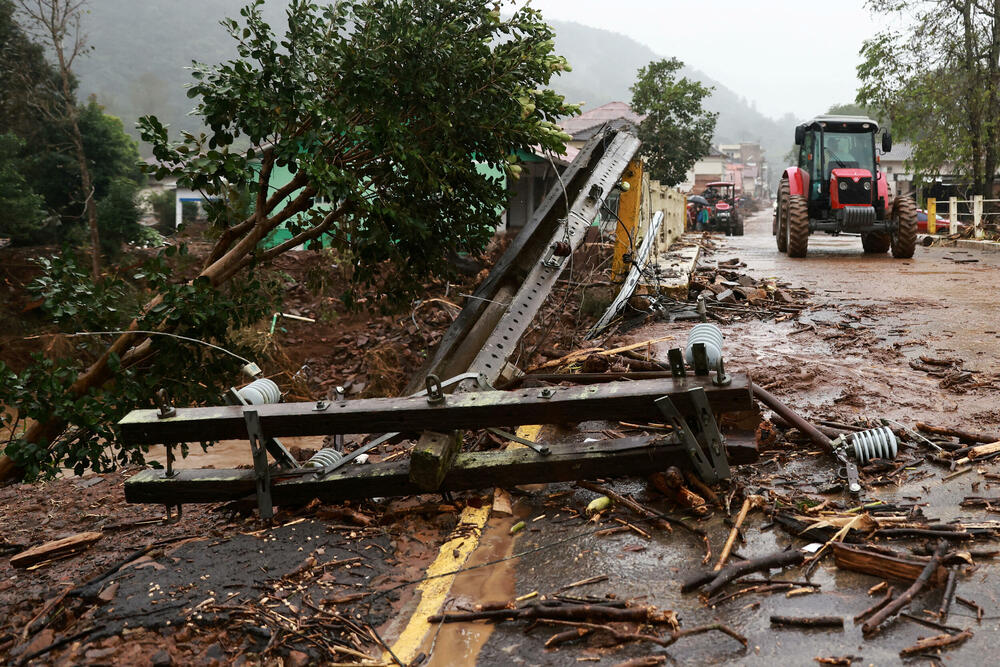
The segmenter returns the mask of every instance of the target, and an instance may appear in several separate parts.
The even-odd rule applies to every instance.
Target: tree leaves
[[[643,153],[648,160],[651,176],[667,185],[676,185],[684,180],[688,169],[701,157],[709,152],[718,114],[705,111],[702,107],[703,101],[713,90],[684,77],[677,81],[676,74],[684,65],[676,57],[652,62],[639,70],[637,83],[631,87],[633,95],[631,107],[634,112],[646,116],[639,128],[639,137],[643,143]]]
[[[568,138],[553,123],[560,117],[579,112],[547,87],[552,76],[569,69],[565,60],[553,53],[554,34],[536,10],[524,7],[505,19],[480,0],[432,0],[346,1],[322,6],[303,0],[291,1],[287,32],[279,39],[262,17],[257,1],[241,10],[242,20],[223,23],[237,43],[237,58],[216,66],[196,64],[190,93],[201,101],[196,111],[211,129],[210,136],[184,136],[180,144],[170,144],[156,119],[143,118],[140,129],[164,168],[184,185],[200,189],[258,191],[257,178],[270,162],[302,186],[273,201],[274,187],[268,188],[268,201],[255,201],[257,224],[269,233],[275,220],[295,217],[304,240],[325,225],[333,243],[361,259],[353,278],[369,283],[389,267],[397,269],[390,290],[400,296],[432,274],[449,272],[448,257],[459,251],[479,251],[489,239],[507,200],[506,183],[488,174],[505,169],[508,155],[538,147],[562,153]],[[299,193],[309,190],[346,205],[333,226],[323,216],[307,215],[312,196],[294,204]],[[250,153],[236,153],[234,143],[240,136],[250,139]]]
[[[914,172],[916,182],[932,180],[944,171],[966,176],[974,193],[989,194],[1000,157],[1000,126],[996,113],[1000,96],[1000,0],[981,2],[973,0],[935,0],[928,2],[909,0],[874,0],[869,3],[873,11],[898,15],[907,29],[888,29],[865,41],[861,50],[862,62],[857,69],[861,85],[856,99],[859,103],[872,106],[891,121],[895,138],[912,141],[914,149],[907,168]]]

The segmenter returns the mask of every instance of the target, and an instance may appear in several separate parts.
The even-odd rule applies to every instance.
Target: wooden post
[[[984,237],[984,233],[981,224],[983,208],[983,195],[975,195],[973,199],[973,221],[974,237],[980,239]]]
[[[936,219],[936,198],[928,198],[927,203],[927,234],[935,234],[937,230]]]
[[[637,251],[638,245],[639,216],[640,212],[642,175],[642,164],[640,159],[636,158],[629,163],[624,172],[622,181],[629,184],[629,190],[620,194],[618,216],[622,222],[615,221],[615,231],[616,241],[613,258],[612,272],[615,280],[625,278],[631,265],[623,260],[626,253],[631,255]]]
[[[462,439],[461,432],[456,430],[446,433],[427,432],[414,449],[410,456],[409,477],[411,482],[423,490],[430,491],[438,489],[460,450]]]
[[[949,234],[957,234],[959,230],[958,223],[958,213],[957,198],[953,196],[949,198],[949,219],[950,223],[949,230]]]

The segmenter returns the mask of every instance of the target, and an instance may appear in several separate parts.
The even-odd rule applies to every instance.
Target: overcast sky
[[[683,1],[677,0],[530,0],[547,18],[572,21],[625,34],[664,56],[673,56],[702,71],[756,104],[758,111],[776,118],[788,112],[803,118],[824,112],[833,104],[853,101],[857,87],[856,70],[861,43],[880,29],[862,0],[817,1],[735,0]]]

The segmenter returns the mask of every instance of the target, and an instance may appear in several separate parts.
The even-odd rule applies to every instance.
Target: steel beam
[[[452,394],[442,404],[432,404],[424,397],[362,399],[327,403],[323,410],[314,403],[289,403],[252,406],[258,412],[262,431],[267,437],[281,437],[361,433],[443,431],[529,424],[568,423],[600,419],[656,422],[662,418],[654,400],[668,396],[684,415],[696,414],[687,392],[696,387],[703,388],[715,413],[752,409],[749,379],[745,375],[734,374],[730,386],[716,387],[710,376],[657,379],[583,386],[534,388],[511,391],[483,391]],[[175,417],[159,419],[156,410],[135,410],[119,422],[123,442],[127,444],[146,444],[233,439],[246,439],[248,435],[243,406],[177,408]]]
[[[591,443],[550,445],[550,455],[542,456],[530,448],[459,454],[439,486],[440,491],[451,491],[592,478],[637,475],[661,471],[672,465],[689,467],[687,454],[668,437],[656,439],[646,436]],[[317,498],[326,503],[350,499],[414,495],[426,491],[410,480],[407,461],[359,466],[347,466],[322,479],[299,477],[284,479],[276,472],[271,488],[273,502],[278,505],[305,503]],[[128,480],[124,487],[127,502],[165,504],[216,502],[240,499],[255,494],[255,478],[252,470],[193,469],[180,471],[172,478],[166,478],[161,470],[146,469]]]

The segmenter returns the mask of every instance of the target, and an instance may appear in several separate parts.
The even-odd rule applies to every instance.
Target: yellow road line
[[[404,664],[408,664],[416,658],[422,648],[429,631],[433,628],[428,619],[441,611],[457,575],[437,576],[462,568],[478,546],[482,531],[491,513],[492,503],[484,503],[480,508],[466,507],[460,515],[459,522],[448,540],[440,547],[438,555],[425,572],[425,577],[433,577],[422,582],[417,589],[420,600],[405,627],[392,646],[392,653]],[[535,440],[543,427],[539,425],[519,427],[515,435],[522,438]],[[385,652],[382,658],[383,662],[393,662],[390,654]],[[507,448],[526,446],[511,441]]]

